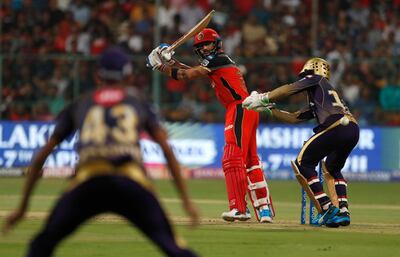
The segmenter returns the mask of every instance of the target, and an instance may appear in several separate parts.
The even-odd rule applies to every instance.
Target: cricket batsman
[[[249,110],[265,111],[267,109],[272,110],[272,115],[283,122],[296,123],[313,119],[317,120],[317,125],[313,130],[315,134],[305,142],[292,166],[298,180],[316,207],[320,214],[315,224],[331,227],[348,226],[350,222],[350,215],[348,207],[347,183],[341,171],[349,155],[358,142],[359,136],[359,126],[342,99],[332,86],[329,80],[330,76],[330,66],[326,60],[319,58],[311,58],[305,64],[299,75],[300,80],[279,87],[267,93],[252,92],[250,96],[243,101],[243,107]],[[307,93],[308,107],[293,113],[286,112],[273,107],[270,102],[275,102],[292,95],[302,93]],[[322,166],[330,195],[325,194],[322,184],[317,175],[315,168],[326,156],[326,160]]]
[[[229,56],[223,52],[221,39],[217,32],[210,28],[206,28],[195,35],[193,47],[199,58],[200,65],[193,67],[188,66],[172,58],[174,51],[170,51],[167,44],[162,44],[154,49],[147,58],[147,65],[153,69],[161,72],[177,80],[189,80],[207,77],[211,79],[211,84],[220,103],[226,108],[224,137],[225,135],[225,143],[222,164],[226,182],[226,187],[230,210],[222,213],[222,218],[227,221],[245,221],[251,218],[250,212],[246,205],[246,192],[248,192],[257,220],[262,223],[271,223],[274,212],[268,187],[257,152],[256,141],[256,132],[259,122],[259,115],[256,111],[243,109],[242,104],[243,100],[249,95],[242,75],[239,69]]]

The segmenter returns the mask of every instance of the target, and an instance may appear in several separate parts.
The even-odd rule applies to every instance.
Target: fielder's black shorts
[[[44,257],[51,256],[57,244],[63,239],[70,234],[81,224],[97,214],[109,212],[121,215],[135,225],[159,247],[168,256],[197,256],[192,252],[178,246],[168,220],[158,201],[153,194],[136,182],[124,176],[116,175],[103,175],[94,177],[80,184],[70,191],[65,193],[58,201],[47,221],[43,229],[32,241],[27,256],[32,257]],[[136,256],[133,251],[132,256]]]

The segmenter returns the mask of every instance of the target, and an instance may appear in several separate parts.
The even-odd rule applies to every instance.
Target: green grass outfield
[[[350,209],[352,216],[352,226],[336,229],[310,227],[309,225],[299,225],[300,203],[300,188],[296,181],[271,181],[270,186],[277,214],[274,224],[259,224],[253,219],[249,222],[225,223],[219,217],[221,212],[227,210],[225,187],[223,180],[194,180],[189,182],[191,194],[201,211],[202,223],[197,229],[190,229],[172,185],[170,181],[155,181],[162,202],[174,222],[177,233],[185,239],[188,245],[201,256],[224,257],[294,256],[299,257],[335,256],[350,257],[381,257],[400,256],[400,183],[371,183],[349,182]],[[104,215],[84,225],[73,235],[63,242],[57,250],[55,256],[60,257],[93,257],[164,256],[138,230],[131,227],[124,221],[114,215]],[[65,180],[53,179],[45,179],[40,182],[30,208],[27,218],[6,237],[0,235],[0,257],[23,256],[29,240],[40,228],[49,210],[65,186]],[[20,197],[22,178],[0,178],[0,220],[2,224],[5,215],[15,206]]]

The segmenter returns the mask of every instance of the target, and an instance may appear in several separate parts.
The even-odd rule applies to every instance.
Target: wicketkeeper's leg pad
[[[300,184],[307,194],[310,200],[312,200],[315,206],[319,213],[322,213],[323,211],[319,202],[315,197],[315,196],[308,183],[307,179],[301,174],[299,169],[297,165],[294,161],[291,161],[292,168],[295,174],[296,178]]]
[[[336,164],[332,164],[332,160],[327,160],[327,162],[324,162],[322,168],[323,166],[324,176],[326,172],[327,174],[331,179],[331,183],[332,185],[328,187],[331,199],[335,206],[339,207],[340,208],[344,207],[348,208],[347,191],[347,182],[340,170],[340,168]],[[335,194],[336,195],[332,196],[330,191],[331,191],[330,187],[332,187]],[[336,197],[336,199],[333,198]]]
[[[236,145],[232,144],[227,144],[224,148],[224,154],[222,160],[222,164],[225,177],[227,191],[230,209],[237,208],[241,213],[245,213],[246,209],[246,199],[245,201],[247,185],[246,176],[246,171],[242,152],[240,148]]]
[[[333,204],[337,207],[339,207],[338,197],[336,191],[335,184],[335,180],[329,172],[329,171],[324,161],[321,162],[322,166],[322,169],[324,177],[325,182],[328,190],[329,196]]]

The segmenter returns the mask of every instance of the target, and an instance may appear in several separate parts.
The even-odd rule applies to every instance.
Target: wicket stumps
[[[318,212],[313,203],[310,199],[308,199],[307,195],[304,189],[301,189],[301,208],[300,223],[302,224],[306,224],[307,210],[307,200],[308,200],[309,204],[309,223],[310,225],[314,224],[314,222],[318,214]],[[320,162],[317,168],[317,172],[320,182],[323,183],[323,178],[322,165]]]

